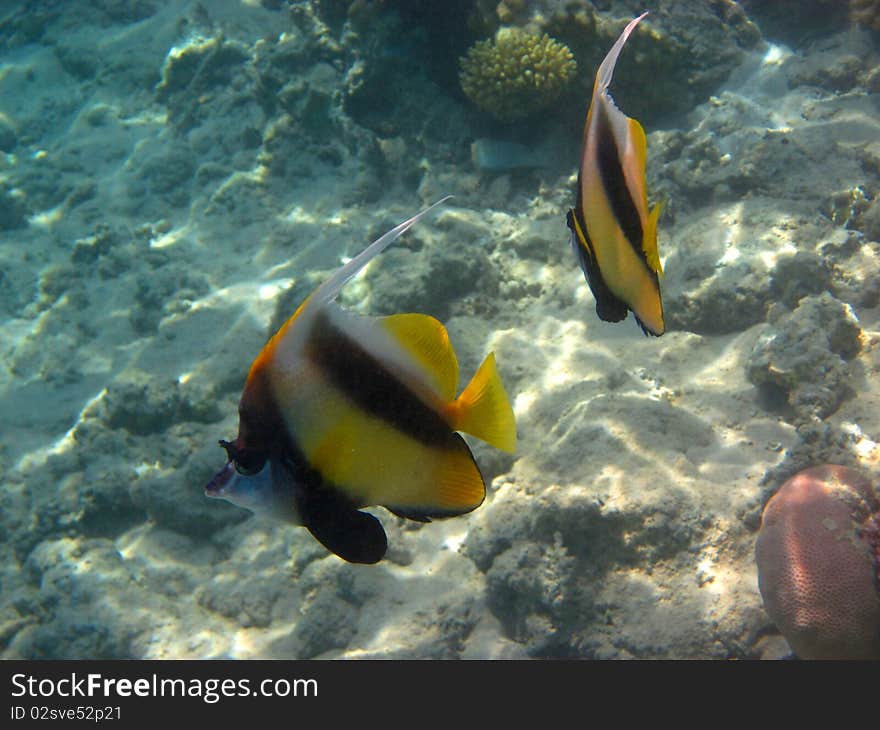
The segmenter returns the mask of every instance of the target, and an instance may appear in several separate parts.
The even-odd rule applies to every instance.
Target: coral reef
[[[782,41],[787,44],[797,46],[811,39],[845,29],[849,21],[847,3],[836,0],[776,0],[770,3],[763,0],[740,0],[740,4],[752,19],[759,24],[763,33],[769,38]]]
[[[878,550],[880,546],[880,499],[871,484],[857,471],[837,465],[824,465],[802,471],[786,482],[766,505],[755,549],[760,591],[767,611],[797,655],[805,659],[880,659],[880,595],[878,591]]]
[[[502,121],[511,121],[531,115],[546,107],[559,96],[576,71],[577,66],[568,47],[545,34],[539,35],[528,33],[517,28],[500,28],[493,41],[478,41],[460,61],[460,79],[462,90],[476,104]]]
[[[767,326],[748,359],[747,374],[750,381],[760,388],[772,399],[773,394],[784,395],[792,412],[789,417],[795,422],[824,418],[835,412],[850,393],[848,362],[857,355],[861,348],[859,325],[850,308],[826,292],[819,296],[805,297],[793,312],[785,314],[777,321]]]
[[[875,31],[880,31],[880,2],[877,0],[850,0],[849,4],[850,12],[850,16],[853,21],[862,25]]]

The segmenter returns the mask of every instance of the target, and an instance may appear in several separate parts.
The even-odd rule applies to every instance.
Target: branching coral
[[[496,34],[494,41],[478,41],[460,60],[460,83],[465,94],[479,106],[503,121],[510,121],[526,117],[546,107],[559,96],[576,71],[576,64],[569,48],[546,35],[531,34],[516,28],[501,28]]]

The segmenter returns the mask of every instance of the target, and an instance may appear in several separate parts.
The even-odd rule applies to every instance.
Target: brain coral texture
[[[840,466],[825,465],[804,470],[787,481],[766,505],[756,545],[759,586],[766,610],[797,655],[806,659],[880,659],[880,596],[878,592],[877,556],[880,501],[870,483],[855,470]]]

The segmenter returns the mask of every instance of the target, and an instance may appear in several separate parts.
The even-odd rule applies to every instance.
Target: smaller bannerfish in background
[[[608,91],[619,54],[638,24],[648,13],[646,12],[629,22],[598,68],[585,127],[575,207],[568,211],[567,223],[571,233],[571,243],[595,299],[597,315],[604,321],[617,322],[623,320],[631,310],[645,334],[660,336],[666,331],[658,276],[663,274],[657,244],[657,228],[660,206],[649,209],[646,186],[646,166],[647,144],[645,132],[639,122],[626,116],[615,104]]]

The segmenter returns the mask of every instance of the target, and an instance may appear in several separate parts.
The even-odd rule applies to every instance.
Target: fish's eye
[[[233,461],[236,471],[243,476],[252,476],[259,472],[264,466],[266,459],[265,455],[258,451],[247,449],[242,449],[237,452]]]

